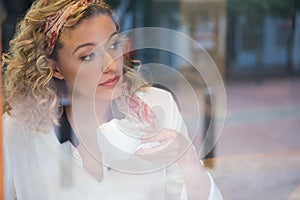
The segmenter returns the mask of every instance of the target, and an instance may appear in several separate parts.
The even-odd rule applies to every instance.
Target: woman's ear
[[[53,69],[53,77],[58,78],[56,79],[63,80],[64,78],[64,76],[61,72],[59,68],[59,66],[56,60],[55,62],[52,58],[50,61],[52,69]]]

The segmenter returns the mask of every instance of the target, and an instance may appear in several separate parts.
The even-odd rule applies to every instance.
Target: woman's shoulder
[[[3,122],[3,139],[6,144],[6,146],[12,150],[22,151],[24,150],[25,151],[28,146],[33,146],[39,143],[40,141],[40,144],[47,144],[44,139],[49,140],[49,136],[53,139],[56,139],[55,133],[54,133],[53,129],[49,130],[48,132],[36,131],[32,130],[26,121],[19,119],[18,118],[8,114],[3,114],[2,118]]]
[[[12,116],[7,113],[4,113],[2,117],[3,131],[3,133],[4,137],[8,138],[24,132],[27,128],[26,129],[26,124],[27,123],[23,122],[15,117]]]
[[[14,117],[11,115],[7,113],[4,113],[2,116],[3,128],[14,127],[16,128],[21,126],[22,123],[15,117]]]
[[[137,95],[148,104],[151,105],[163,105],[168,107],[169,106],[177,105],[178,108],[179,104],[178,98],[176,94],[172,89],[162,85],[158,84],[154,84],[153,86],[147,88],[142,91],[137,92]]]

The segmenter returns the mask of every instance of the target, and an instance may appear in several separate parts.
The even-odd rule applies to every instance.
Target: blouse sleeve
[[[16,199],[16,193],[13,178],[11,171],[10,160],[10,158],[6,142],[5,141],[5,136],[4,139],[4,143],[3,141],[4,150],[3,148],[4,154],[4,195],[5,199],[9,200],[13,200]]]
[[[156,115],[160,123],[161,127],[174,130],[180,134],[184,135],[186,139],[190,141],[188,137],[187,130],[177,104],[174,100],[172,94],[168,91],[163,90],[158,88],[150,87],[146,93],[140,93],[138,94],[144,101],[146,103],[150,106],[152,110]],[[185,184],[178,164],[174,163],[166,168],[165,175],[165,189],[166,199],[177,199],[184,200],[188,198],[184,190],[184,186]]]
[[[192,142],[189,137],[188,130],[178,107],[178,102],[175,101],[171,93],[157,88],[151,88],[149,93],[145,96],[144,100],[153,110],[158,117],[162,127],[174,130],[183,135],[188,141],[191,145]],[[174,199],[187,200],[188,198],[187,191],[186,191],[184,179],[181,173],[180,167],[176,163],[166,168],[166,191],[167,199]],[[222,200],[222,196],[218,188],[209,173],[207,173],[209,177],[210,181],[210,187],[209,200]]]

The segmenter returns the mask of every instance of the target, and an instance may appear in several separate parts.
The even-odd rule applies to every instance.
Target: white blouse
[[[111,200],[122,200],[126,199],[135,200],[151,200],[156,199],[160,200],[167,199],[184,200],[188,199],[183,178],[180,172],[179,167],[175,164],[153,172],[136,174],[121,172],[108,168],[104,167],[104,179],[100,182],[96,181],[82,166],[82,160],[76,148],[69,142],[60,144],[55,134],[54,129],[47,134],[42,134],[32,135],[24,123],[6,114],[3,117],[4,138],[5,178],[5,200],[11,200],[15,199],[22,200],[62,200],[66,199],[83,200],[94,200],[98,199]],[[162,123],[164,127],[178,131],[188,138],[186,129],[179,111],[170,93],[160,89],[154,88],[150,88],[144,92],[139,92],[138,96],[152,108],[156,107],[163,108],[164,118]],[[209,175],[211,180],[211,189],[209,199],[222,199],[220,192]]]

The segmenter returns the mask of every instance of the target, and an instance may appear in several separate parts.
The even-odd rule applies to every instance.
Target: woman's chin
[[[120,95],[121,97],[122,92],[122,88],[120,87],[116,87],[112,89],[108,89],[104,88],[98,89],[101,91],[97,92],[97,93],[95,97],[98,100],[112,100],[118,98]]]

